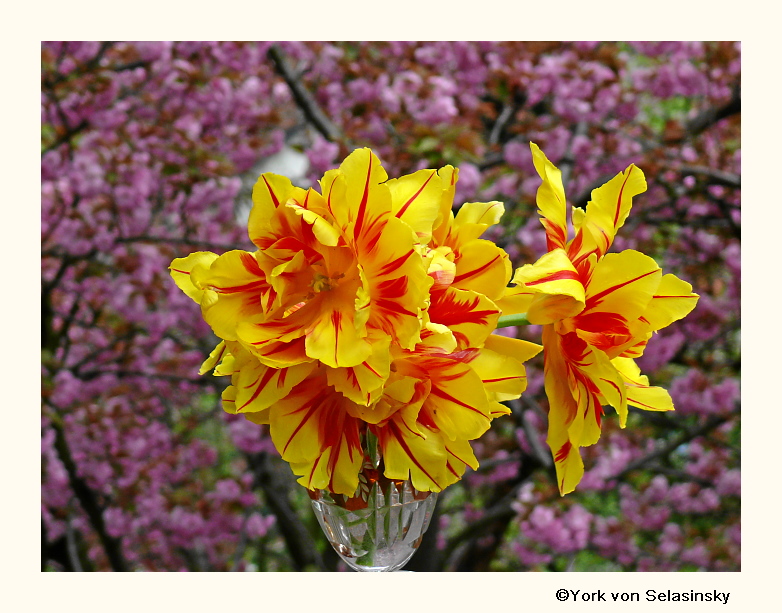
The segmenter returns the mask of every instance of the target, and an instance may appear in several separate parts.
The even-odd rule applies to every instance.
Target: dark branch
[[[78,475],[78,470],[70,452],[62,425],[58,423],[56,419],[51,419],[51,425],[55,433],[55,449],[67,472],[69,482],[74,493],[88,517],[93,528],[96,532],[108,558],[111,568],[118,572],[126,572],[130,570],[122,552],[120,540],[109,535],[106,529],[103,517],[104,508],[100,504],[94,491],[89,487],[84,479]]]
[[[719,107],[707,109],[691,120],[685,126],[685,132],[690,136],[696,136],[703,132],[720,121],[735,114],[741,113],[741,95],[740,84],[736,84],[733,88],[731,100]]]
[[[626,467],[613,478],[615,480],[621,480],[630,473],[638,469],[645,467],[653,461],[666,457],[682,445],[696,438],[709,433],[726,422],[736,414],[731,414],[726,416],[712,417],[699,427],[685,432],[671,441],[652,452],[630,464]]]
[[[275,44],[268,49],[267,55],[274,65],[277,72],[284,80],[290,89],[295,101],[306,117],[321,134],[329,141],[338,142],[343,139],[341,132],[329,119],[319,107],[314,99],[300,81],[298,77],[288,65],[282,52]]]
[[[720,185],[733,188],[741,188],[741,177],[735,174],[703,166],[682,166],[677,169],[684,175],[697,175],[704,176],[708,179],[710,184]]]
[[[246,456],[254,475],[255,486],[261,488],[265,495],[266,501],[277,519],[277,526],[285,541],[295,567],[297,571],[311,570],[313,567],[321,571],[334,570],[327,567],[315,546],[314,541],[289,501],[286,495],[287,487],[275,473],[271,465],[269,456],[265,453],[261,453]]]

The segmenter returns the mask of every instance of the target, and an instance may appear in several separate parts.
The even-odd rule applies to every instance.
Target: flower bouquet
[[[536,145],[530,144],[535,167],[542,180],[536,199],[547,238],[547,254],[513,272],[508,253],[480,235],[502,219],[502,202],[464,203],[453,213],[458,170],[450,165],[391,179],[370,149],[357,149],[319,181],[319,189],[295,187],[287,178],[266,172],[256,182],[247,231],[256,251],[198,252],[171,262],[174,282],[201,307],[203,317],[221,340],[199,371],[232,378],[222,395],[223,408],[256,424],[268,424],[274,446],[309,493],[317,516],[333,547],[348,564],[360,570],[395,570],[411,557],[427,527],[438,492],[479,466],[470,443],[488,431],[492,420],[511,412],[503,403],[520,397],[526,387],[525,362],[543,350],[549,411],[548,442],[554,458],[559,489],[562,495],[574,490],[584,472],[579,449],[599,440],[604,405],[613,405],[624,428],[629,405],[646,410],[672,411],[671,397],[664,389],[651,386],[634,362],[654,333],[693,310],[698,298],[688,283],[661,271],[652,258],[634,250],[606,253],[631,210],[632,198],[647,189],[643,173],[634,164],[594,191],[586,209],[572,208],[573,239],[568,240],[566,200],[560,173]],[[496,328],[527,323],[542,325],[542,345],[494,334]]]

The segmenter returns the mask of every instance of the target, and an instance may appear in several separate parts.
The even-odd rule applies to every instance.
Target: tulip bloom
[[[644,174],[633,165],[593,192],[586,211],[573,207],[572,218],[576,236],[567,240],[566,201],[560,172],[535,144],[531,143],[534,165],[542,180],[536,199],[546,233],[548,252],[535,263],[523,266],[516,271],[513,281],[517,286],[500,303],[516,312],[526,312],[529,323],[543,325],[545,387],[549,402],[548,443],[554,456],[560,493],[564,495],[574,489],[585,471],[578,448],[594,444],[599,439],[604,405],[612,405],[618,413],[621,427],[625,427],[629,405],[647,410],[665,411],[674,409],[670,396],[663,388],[651,387],[634,362],[654,332],[687,315],[695,306],[698,298],[689,284],[670,274],[664,275],[653,259],[637,251],[627,250],[620,253],[607,253],[619,228],[623,225],[631,209],[633,197],[646,190]]]
[[[225,411],[243,415],[255,424],[268,424],[274,445],[305,487],[353,497],[359,489],[359,475],[365,465],[366,440],[370,433],[376,437],[382,453],[386,479],[410,479],[420,491],[438,491],[461,478],[467,466],[478,467],[469,442],[483,435],[493,419],[509,412],[501,402],[518,397],[526,387],[525,361],[543,349],[540,345],[492,335],[501,312],[496,302],[504,296],[511,272],[507,253],[479,236],[503,214],[501,202],[464,204],[455,218],[451,210],[458,171],[451,167],[423,170],[391,181],[370,149],[360,149],[349,155],[338,169],[325,173],[318,190],[294,187],[287,178],[266,173],[256,182],[248,229],[257,252],[237,250],[220,255],[202,251],[173,261],[170,273],[179,287],[201,306],[203,317],[221,341],[200,369],[232,378],[222,397]]]

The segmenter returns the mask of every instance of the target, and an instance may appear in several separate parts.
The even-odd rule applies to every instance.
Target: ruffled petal
[[[530,303],[527,313],[528,320],[534,324],[547,324],[576,315],[583,310],[585,299],[585,290],[578,273],[568,258],[564,250],[559,248],[544,254],[536,263],[524,265],[516,271],[512,281],[525,290],[537,294]]]
[[[513,352],[513,348],[507,346],[502,342],[492,342],[496,339],[505,338],[492,335],[487,339],[486,346],[476,351],[474,356],[468,363],[482,381],[489,401],[501,402],[519,398],[527,385],[526,370],[523,363],[509,353],[501,353],[488,347],[493,347],[504,351]],[[521,351],[527,350],[527,346],[522,346]],[[507,341],[517,341],[508,337]],[[526,342],[518,340],[519,345]]]
[[[195,285],[191,279],[191,272],[196,268],[204,270],[208,269],[211,265],[219,256],[211,252],[195,252],[184,258],[178,258],[174,259],[169,267],[170,273],[177,286],[189,297],[199,304],[201,303],[205,290]]]
[[[358,262],[361,269],[369,299],[367,326],[381,330],[390,336],[404,348],[412,349],[420,339],[421,322],[420,317],[421,311],[425,306],[433,279],[427,275],[423,259],[415,249],[412,231],[403,221],[392,217],[382,226],[367,233],[368,240],[358,252]]]
[[[505,251],[490,241],[478,239],[463,244],[455,263],[455,275],[452,282],[455,288],[479,292],[494,300],[501,298],[504,294],[512,273],[509,256]]]
[[[692,286],[688,283],[671,274],[666,274],[662,278],[658,287],[642,316],[653,331],[659,330],[684,317],[694,309],[700,296],[692,292]]]
[[[355,312],[352,303],[348,306],[328,296],[321,302],[321,308],[307,329],[305,345],[307,355],[311,358],[317,360],[333,368],[357,366],[366,360],[372,353],[372,345],[357,329],[355,320],[353,316]]]
[[[395,179],[388,180],[386,184],[391,192],[392,214],[403,221],[412,228],[421,244],[428,243],[432,235],[432,227],[438,216],[440,207],[443,187],[437,171],[428,169]]]
[[[632,198],[646,191],[646,182],[642,171],[632,164],[627,169],[619,174],[602,186],[592,191],[591,199],[582,218],[579,213],[579,230],[575,238],[568,247],[568,253],[577,268],[593,252],[599,257],[607,253],[619,228],[624,224],[632,206]]]
[[[363,462],[363,455],[360,438],[360,421],[349,414],[345,407],[350,401],[326,385],[325,376],[321,370],[298,385],[285,397],[269,408],[270,431],[273,443],[285,461],[289,462],[294,473],[302,477],[298,482],[310,489],[327,488],[332,492],[352,496],[358,485],[358,473]]]
[[[441,491],[447,483],[445,476],[446,464],[446,454],[442,436],[426,427],[410,427],[410,420],[405,420],[401,410],[381,428],[375,429],[385,462],[385,475],[391,479],[411,479],[414,487],[420,491]]]
[[[581,459],[577,439],[575,445],[571,439],[570,426],[578,419],[584,420],[578,413],[577,404],[569,383],[569,371],[562,352],[558,349],[559,343],[558,335],[553,329],[552,325],[543,328],[543,342],[546,349],[544,356],[544,385],[549,404],[547,443],[551,450],[554,460],[560,494],[564,495],[574,490],[584,474],[584,467]]]
[[[450,440],[472,440],[480,437],[490,426],[492,408],[481,379],[467,364],[455,359],[425,356],[416,360],[415,364],[422,371],[428,374],[431,384],[431,389],[422,407],[419,422],[439,430]]]
[[[355,366],[332,369],[327,370],[327,382],[338,391],[357,404],[367,406],[372,404],[378,400],[383,391],[383,387],[390,374],[390,337],[382,337],[372,341],[372,353],[361,363]]]
[[[565,247],[567,240],[566,199],[560,170],[554,166],[536,144],[530,143],[535,168],[542,180],[542,184],[538,189],[536,199],[539,214],[547,235],[547,247],[549,251]]]
[[[482,345],[484,341],[493,331],[499,318],[500,311],[492,301],[482,294],[476,292],[462,290],[451,287],[444,291],[432,293],[428,316],[432,322],[446,326],[450,329],[457,341],[459,348],[478,347]]]
[[[635,250],[627,250],[620,253],[608,254],[597,262],[586,292],[586,306],[581,314],[585,316],[597,312],[619,314],[627,321],[637,320],[646,310],[660,283],[662,275],[660,268],[652,258]]]
[[[191,274],[193,283],[215,294],[210,300],[201,300],[203,319],[210,325],[217,336],[227,340],[237,340],[236,326],[238,322],[257,316],[264,316],[264,306],[271,298],[271,288],[253,253],[237,250],[226,253],[216,258],[208,269],[200,267],[194,268]]]
[[[623,357],[613,359],[612,363],[620,374],[625,385],[628,404],[644,410],[659,411],[668,411],[675,409],[670,395],[664,388],[648,385],[648,377],[641,374],[640,369],[632,359]]]
[[[315,363],[305,363],[286,368],[272,368],[264,365],[254,359],[250,359],[242,365],[232,378],[232,383],[236,390],[235,401],[235,413],[257,412],[268,408],[289,394],[292,388],[300,383],[315,369]]]
[[[376,155],[368,148],[354,150],[339,166],[339,171],[345,178],[346,186],[344,199],[338,204],[347,211],[347,220],[346,231],[359,243],[365,240],[370,228],[387,219],[391,210],[391,195],[388,187],[384,184],[387,180],[388,176]]]
[[[267,231],[269,222],[275,210],[286,203],[288,199],[294,191],[294,187],[288,178],[272,173],[263,173],[254,185],[252,194],[253,206],[250,212],[248,223],[248,232],[250,240],[254,242]]]

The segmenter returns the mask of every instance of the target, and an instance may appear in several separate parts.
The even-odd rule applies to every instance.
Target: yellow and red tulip
[[[545,388],[549,401],[549,425],[547,441],[554,456],[560,493],[566,494],[575,488],[585,471],[578,448],[594,444],[599,439],[604,405],[612,405],[618,413],[621,427],[625,427],[629,405],[648,410],[665,411],[673,409],[671,398],[664,389],[650,386],[634,362],[654,332],[687,315],[695,306],[698,298],[689,284],[671,275],[664,275],[653,259],[637,251],[627,250],[620,253],[607,253],[617,232],[629,215],[633,197],[646,190],[643,172],[633,165],[593,192],[585,211],[574,207],[572,214],[575,236],[569,241],[566,220],[566,202],[560,172],[535,144],[531,144],[534,165],[543,182],[537,193],[539,213],[546,232],[548,251],[536,263],[523,266],[516,271],[513,280],[517,287],[508,292],[516,311],[525,313],[529,323],[543,324]]]
[[[545,386],[550,402],[548,442],[554,454],[561,493],[572,491],[584,472],[578,448],[598,441],[603,404],[614,405],[624,427],[628,404],[651,410],[671,410],[670,396],[660,388],[651,387],[634,362],[654,332],[689,313],[698,298],[687,283],[662,272],[652,259],[638,252],[606,253],[630,210],[632,197],[646,189],[642,172],[632,166],[595,192],[586,211],[574,210],[575,237],[568,242],[565,196],[560,173],[533,144],[534,165],[543,180],[537,200],[547,237],[548,252],[534,264],[519,268],[512,280],[509,255],[481,235],[504,214],[502,202],[464,203],[455,216],[452,209],[458,170],[450,166],[391,179],[370,149],[358,149],[322,178],[318,190],[297,188],[285,177],[264,173],[255,185],[247,231],[256,251],[198,252],[173,261],[170,268],[175,283],[201,307],[203,317],[221,340],[200,370],[232,378],[222,397],[224,410],[268,426],[274,445],[305,487],[351,497],[357,492],[369,437],[376,439],[384,460],[385,479],[410,479],[419,491],[438,491],[460,479],[467,467],[479,466],[469,443],[485,433],[493,419],[510,412],[503,402],[518,398],[527,386],[524,363],[545,347]],[[504,312],[543,326],[543,346],[492,334]]]

